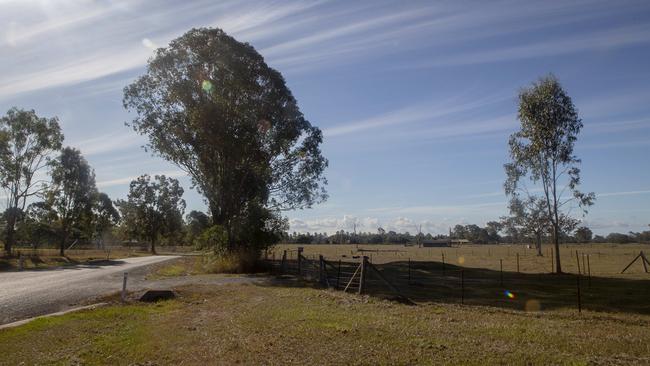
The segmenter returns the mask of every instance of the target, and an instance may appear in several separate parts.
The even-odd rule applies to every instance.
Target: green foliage
[[[53,163],[52,176],[52,183],[45,197],[45,207],[50,210],[53,215],[52,222],[59,238],[61,256],[64,255],[65,246],[69,237],[86,238],[93,238],[93,210],[98,194],[95,182],[95,175],[93,170],[78,150],[67,146]]]
[[[146,73],[124,90],[124,106],[138,115],[131,124],[135,131],[149,137],[149,148],[186,171],[199,191],[204,195],[211,211],[212,223],[222,226],[228,234],[228,250],[268,245],[277,239],[284,222],[279,216],[280,210],[309,207],[326,199],[324,171],[328,163],[321,153],[322,132],[305,119],[280,73],[268,66],[251,45],[237,41],[219,29],[193,29],[170,43],[168,48],[159,48],[149,63]]]
[[[585,227],[581,227],[576,230],[575,235],[576,241],[579,243],[587,243],[591,241],[593,236],[593,233],[589,228]]]
[[[186,217],[186,235],[185,242],[189,244],[194,244],[195,240],[207,229],[211,226],[211,218],[207,215],[200,211],[192,210]]]
[[[155,175],[153,182],[150,176],[145,174],[131,182],[127,200],[118,200],[117,204],[122,215],[124,227],[128,236],[132,238],[148,241],[151,246],[151,252],[155,253],[156,242],[163,236],[173,236],[181,230],[183,225],[182,216],[185,209],[185,202],[182,198],[184,191],[177,180],[173,178],[168,178],[163,175]]]
[[[222,254],[227,251],[228,239],[228,235],[226,231],[221,225],[215,225],[205,230],[195,239],[194,243],[197,249],[209,249],[213,250],[217,254]]]
[[[34,110],[23,110],[14,107],[7,112],[6,116],[0,118],[0,184],[5,192],[6,200],[5,223],[5,250],[9,253],[16,240],[15,236],[16,226],[30,198],[40,194],[45,190],[44,181],[35,178],[36,172],[46,168],[51,162],[51,154],[61,148],[63,137],[57,118],[44,118],[37,116]]]

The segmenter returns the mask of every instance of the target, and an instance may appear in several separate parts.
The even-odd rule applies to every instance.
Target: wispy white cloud
[[[454,97],[447,100],[433,103],[409,106],[388,111],[383,114],[360,120],[352,121],[324,129],[323,132],[325,137],[333,137],[398,125],[411,124],[421,122],[430,122],[426,127],[434,127],[436,133],[445,133],[450,134],[462,128],[467,132],[472,130],[461,126],[457,123],[453,126],[436,124],[441,117],[447,117],[453,115],[457,115],[477,109],[502,102],[512,98],[498,96],[469,100],[463,97]],[[497,120],[485,120],[477,122],[474,127],[486,130],[492,130],[497,124],[502,126],[504,119]],[[512,124],[512,120],[508,120],[506,124]]]
[[[138,178],[141,175],[133,175],[135,176],[130,176],[112,179],[97,182],[97,187],[102,188],[123,185],[128,185],[132,181]],[[168,177],[174,177],[174,178],[186,176],[188,174],[183,171],[179,170],[172,170],[168,171],[162,171],[148,174],[152,176],[159,175],[164,175]]]
[[[639,190],[635,191],[623,191],[615,192],[597,193],[596,196],[597,198],[600,197],[625,196],[632,195],[637,195],[650,194],[650,190]]]
[[[414,63],[412,67],[454,66],[508,61],[551,56],[597,50],[623,47],[629,45],[650,43],[650,26],[628,26],[615,29],[606,30],[593,33],[575,35],[548,41],[543,41],[516,46],[495,48],[472,52],[461,52],[457,54],[448,56],[441,56],[432,60]]]
[[[79,141],[73,142],[70,145],[80,150],[84,155],[89,156],[99,154],[110,153],[144,144],[146,141],[143,137],[133,132],[127,133],[115,132]]]

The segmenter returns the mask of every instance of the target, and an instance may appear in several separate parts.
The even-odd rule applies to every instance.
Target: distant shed
[[[470,241],[465,239],[454,239],[444,238],[442,239],[428,240],[424,240],[422,243],[422,247],[450,247],[456,245],[470,244]]]

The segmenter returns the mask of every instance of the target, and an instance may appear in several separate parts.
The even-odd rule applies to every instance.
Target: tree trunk
[[[554,225],[554,229],[553,236],[555,251],[555,256],[556,272],[557,274],[561,274],[562,272],[560,260],[560,256],[559,235],[559,231],[557,225]]]
[[[155,237],[152,237],[151,240],[151,253],[155,255],[156,254],[155,243]]]
[[[66,238],[67,240],[67,234],[63,234],[61,238],[60,245],[60,256],[64,257]]]
[[[536,234],[536,240],[537,256],[543,256],[542,250],[541,235],[542,234]]]
[[[12,249],[14,247],[16,239],[15,238],[15,227],[16,219],[15,214],[12,210],[8,210],[9,214],[8,216],[7,227],[6,239],[4,244],[4,248],[7,255],[11,255]]]

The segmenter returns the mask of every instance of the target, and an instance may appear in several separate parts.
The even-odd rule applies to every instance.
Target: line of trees
[[[386,231],[380,227],[377,232],[362,232],[358,233],[340,230],[332,234],[303,232],[284,232],[282,239],[282,243],[297,244],[412,244],[424,243],[438,239],[449,239],[450,235],[414,234],[407,232],[401,233],[393,231]],[[531,236],[528,232],[518,230],[498,221],[490,221],[483,227],[474,224],[464,225],[456,225],[451,231],[451,239],[464,239],[473,244],[535,244],[554,244],[554,239],[549,230],[538,235]],[[567,232],[562,231],[560,237],[560,243],[576,243],[580,244],[593,243],[614,243],[618,244],[641,243],[650,243],[650,231],[622,233],[611,233],[605,236],[594,235],[588,227],[579,227],[574,230]]]

